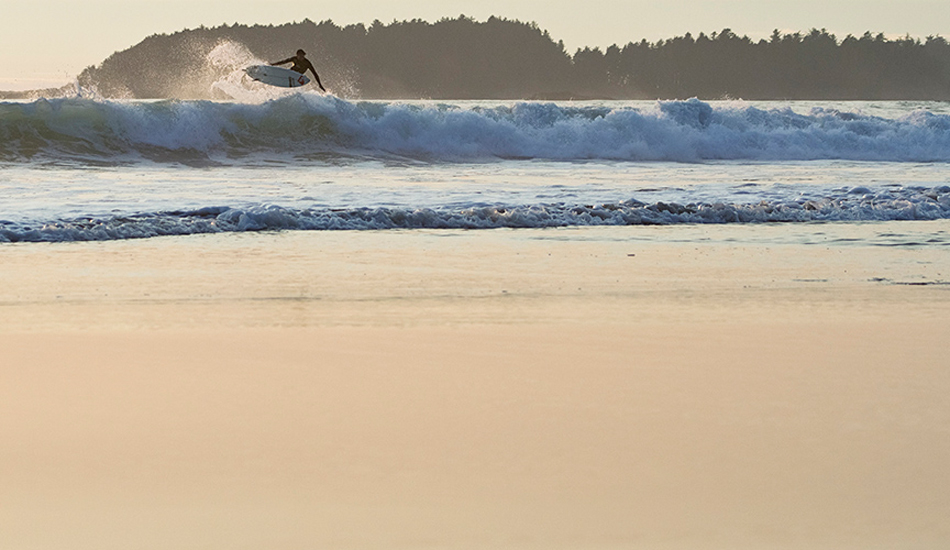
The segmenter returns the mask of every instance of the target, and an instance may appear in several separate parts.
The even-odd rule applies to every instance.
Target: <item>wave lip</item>
[[[285,230],[361,230],[538,228],[607,225],[649,225],[799,222],[924,220],[950,219],[950,185],[930,189],[915,188],[875,194],[859,186],[832,197],[751,203],[706,203],[684,204],[659,202],[648,204],[632,199],[620,202],[595,205],[542,204],[506,206],[475,206],[464,208],[405,208],[295,209],[266,204],[250,208],[208,207],[195,210],[151,213],[105,218],[83,218],[35,223],[19,223],[0,220],[0,242],[50,242],[114,240],[208,233]]]
[[[468,106],[348,101],[333,97],[298,94],[256,104],[194,101],[120,102],[76,98],[44,99],[29,103],[0,103],[0,161],[66,160],[84,162],[133,162],[139,160],[186,163],[207,161],[233,163],[260,155],[293,159],[320,158],[319,153],[377,157],[401,156],[433,162],[463,162],[496,159],[599,160],[696,162],[707,160],[775,161],[832,159],[899,162],[950,162],[950,116],[921,110],[892,119],[819,107],[804,115],[788,108],[766,109],[741,103],[714,106],[698,100],[658,102],[650,106],[559,105],[554,103],[520,102],[504,106]]]

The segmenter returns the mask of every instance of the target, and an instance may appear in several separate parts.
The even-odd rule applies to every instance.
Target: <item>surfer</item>
[[[291,69],[301,74],[305,74],[307,70],[311,71],[315,78],[316,83],[323,92],[326,92],[312,63],[306,58],[306,54],[304,50],[298,49],[295,56],[278,62],[269,63],[275,66],[293,62]]]

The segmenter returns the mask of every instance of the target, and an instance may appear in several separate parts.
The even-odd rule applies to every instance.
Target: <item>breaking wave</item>
[[[634,200],[593,205],[545,204],[510,206],[481,206],[462,208],[361,208],[339,209],[320,208],[298,209],[269,205],[246,208],[210,207],[185,211],[161,212],[100,218],[90,217],[37,223],[0,221],[0,242],[43,242],[111,240],[208,233],[275,230],[360,230],[538,228],[607,225],[670,225],[674,224],[853,221],[929,220],[950,218],[950,186],[931,188],[905,188],[875,193],[866,188],[858,187],[824,198],[758,202],[749,204],[731,203],[644,203]]]
[[[317,162],[329,155],[368,157],[404,157],[430,162],[458,162],[509,159],[661,161],[747,160],[760,161],[836,159],[900,162],[950,162],[950,116],[921,110],[894,119],[818,107],[803,115],[788,108],[765,109],[740,103],[716,106],[697,100],[659,102],[642,107],[520,102],[502,106],[479,106],[423,103],[353,102],[329,96],[296,94],[260,103],[196,101],[111,101],[75,98],[43,99],[27,103],[0,103],[0,162],[70,161],[116,163],[146,161],[181,163],[205,162],[235,164],[261,155],[294,163],[306,158]]]

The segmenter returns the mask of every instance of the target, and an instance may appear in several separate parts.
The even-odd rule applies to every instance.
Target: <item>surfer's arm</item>
[[[322,84],[320,80],[319,76],[311,63],[308,68],[309,68],[310,72],[314,75],[315,81],[320,89],[324,92],[326,92],[326,90]]]
[[[293,61],[295,59],[292,57],[281,61],[275,62],[270,63],[270,65],[275,66],[285,64]]]
[[[324,92],[326,92],[326,90],[322,84],[318,75],[315,71],[311,70],[315,78],[315,80],[319,88]]]

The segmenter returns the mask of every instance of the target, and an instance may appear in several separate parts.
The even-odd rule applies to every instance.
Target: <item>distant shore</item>
[[[0,90],[0,100],[32,100],[44,98],[65,97],[74,96],[76,93],[76,85],[68,84],[61,87],[45,88],[30,90],[6,91]]]

